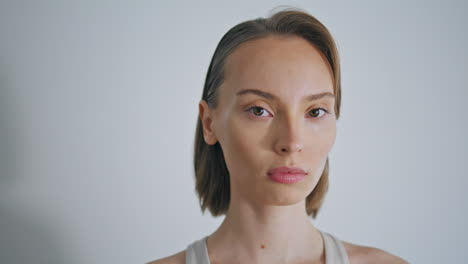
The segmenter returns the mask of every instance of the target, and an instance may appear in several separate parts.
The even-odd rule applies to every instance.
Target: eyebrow
[[[278,100],[278,97],[270,93],[263,91],[255,89],[245,89],[240,91],[235,95],[239,96],[249,94],[254,94],[265,98],[271,100]],[[333,93],[327,92],[322,92],[324,93],[320,93],[306,96],[304,99],[306,101],[313,101],[326,97],[330,97],[334,99],[335,99],[335,95]]]

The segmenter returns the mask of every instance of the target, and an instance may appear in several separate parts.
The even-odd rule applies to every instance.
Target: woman
[[[334,41],[328,30],[314,17],[300,10],[287,9],[279,12],[266,19],[262,18],[240,23],[228,31],[217,46],[207,73],[202,99],[199,104],[199,116],[195,141],[195,158],[196,190],[199,196],[202,210],[208,209],[213,216],[225,215],[224,221],[214,233],[192,243],[183,251],[151,263],[207,264],[254,263],[408,263],[402,259],[383,250],[354,244],[340,240],[335,236],[315,228],[308,216],[316,217],[328,188],[328,154],[334,144],[336,135],[336,122],[339,117],[341,96],[339,59]]]

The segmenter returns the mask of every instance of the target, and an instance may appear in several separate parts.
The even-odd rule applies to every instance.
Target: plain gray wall
[[[323,207],[313,224],[345,241],[382,248],[415,263],[461,263],[468,259],[466,190],[468,181],[467,148],[468,120],[465,112],[468,93],[468,33],[467,4],[462,1],[366,1],[203,1],[105,1],[0,1],[0,263],[142,263],[178,252],[195,240],[214,231],[223,220],[200,211],[194,189],[192,158],[194,133],[205,74],[216,45],[224,33],[234,25],[245,20],[267,15],[275,6],[288,5],[305,9],[324,23],[335,37],[342,59],[342,111],[338,126],[337,140],[330,156],[330,188]]]

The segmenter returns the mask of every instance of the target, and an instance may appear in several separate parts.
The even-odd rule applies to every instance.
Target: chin
[[[289,189],[287,190],[280,190],[270,191],[267,195],[263,196],[263,201],[264,199],[265,204],[272,205],[282,206],[293,205],[301,202],[305,200],[309,192],[308,192],[304,190],[298,190],[300,189],[294,190]]]

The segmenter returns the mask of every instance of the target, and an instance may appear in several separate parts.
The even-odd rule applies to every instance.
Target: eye
[[[324,112],[324,114],[328,114],[329,112],[329,111],[323,108],[314,108],[316,109],[312,109],[312,110],[308,112],[311,113],[315,113],[311,115],[313,118],[319,118],[322,116],[317,116],[320,114],[320,110],[323,110]]]
[[[261,114],[265,113],[268,113],[268,111],[267,111],[263,108],[259,106],[253,106],[251,107],[246,110],[247,112],[251,112],[253,115],[258,116],[264,116]]]
[[[250,112],[255,116],[262,117],[262,116],[265,117],[265,115],[263,114],[269,113],[268,111],[263,108],[259,106],[252,106],[245,111]],[[328,114],[329,112],[327,109],[323,108],[315,108],[308,112],[313,114],[309,115],[315,119],[317,119],[324,115],[320,115],[320,110],[321,110],[325,113],[323,114]]]

